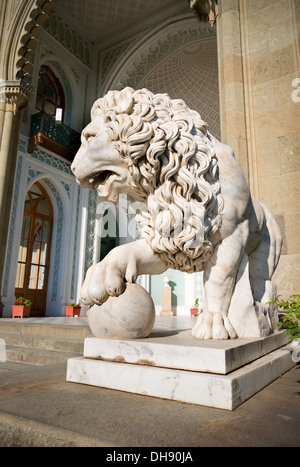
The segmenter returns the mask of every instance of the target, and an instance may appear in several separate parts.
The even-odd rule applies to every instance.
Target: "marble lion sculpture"
[[[270,281],[279,260],[282,241],[280,230],[271,211],[251,196],[248,185],[230,147],[219,142],[209,131],[207,125],[196,111],[191,110],[182,100],[172,99],[166,94],[154,94],[146,89],[136,90],[127,87],[121,91],[111,91],[94,103],[91,112],[91,121],[82,132],[82,144],[72,164],[72,169],[80,186],[97,190],[100,199],[117,203],[119,194],[127,194],[131,201],[140,202],[145,206],[136,216],[143,238],[115,248],[99,263],[92,266],[88,271],[81,292],[81,298],[84,305],[102,304],[111,296],[119,296],[125,290],[126,282],[134,282],[141,274],[160,274],[171,268],[191,273],[203,270],[204,297],[202,309],[192,330],[192,335],[199,339],[224,339],[240,337],[260,337],[272,334],[278,312],[266,304],[275,295],[275,286]]]

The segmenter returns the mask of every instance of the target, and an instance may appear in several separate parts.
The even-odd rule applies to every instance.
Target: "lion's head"
[[[188,272],[200,271],[213,252],[213,245],[209,237],[219,229],[223,202],[219,187],[217,159],[214,148],[214,140],[198,113],[189,109],[182,100],[173,100],[166,94],[154,94],[145,89],[135,91],[129,87],[119,91],[109,91],[106,96],[97,100],[92,107],[91,122],[82,132],[82,145],[75,158],[72,167],[77,180],[83,187],[96,188],[101,199],[116,202],[120,193],[127,193],[132,200],[146,201],[147,209],[137,215],[137,220],[144,235],[154,252],[159,254],[169,267]]]

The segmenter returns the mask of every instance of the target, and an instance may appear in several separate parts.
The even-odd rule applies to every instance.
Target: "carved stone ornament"
[[[72,169],[81,187],[96,189],[101,200],[117,203],[120,194],[127,194],[132,201],[140,203],[136,216],[143,238],[114,248],[101,262],[92,266],[88,271],[81,292],[81,300],[86,305],[103,304],[112,296],[122,296],[127,283],[135,282],[138,276],[144,274],[160,274],[171,268],[190,273],[204,271],[204,299],[202,308],[191,334],[198,339],[224,339],[240,337],[261,337],[271,334],[277,318],[277,311],[267,304],[277,293],[271,280],[280,256],[282,237],[274,216],[269,209],[252,197],[247,183],[230,147],[218,141],[210,132],[207,125],[196,111],[192,110],[180,99],[172,99],[166,94],[154,94],[145,89],[135,91],[131,88],[126,88],[121,91],[111,91],[94,103],[91,114],[91,123],[82,131],[82,144],[72,164]]]
[[[7,110],[11,110],[15,113],[28,105],[33,93],[33,88],[28,84],[21,80],[11,81],[1,80],[0,85],[0,102],[5,104]]]
[[[213,28],[216,21],[216,20],[218,13],[218,4],[217,0],[189,0],[190,4],[190,6],[194,11],[200,21],[205,22],[209,22]]]

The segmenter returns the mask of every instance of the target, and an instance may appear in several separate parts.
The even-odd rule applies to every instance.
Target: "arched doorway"
[[[46,311],[47,290],[50,262],[50,256],[52,235],[53,219],[53,208],[49,197],[45,189],[40,183],[36,182],[28,191],[25,199],[21,239],[19,249],[17,273],[15,287],[15,293],[16,297],[22,296],[32,301],[32,306],[31,315],[36,316],[44,316]]]

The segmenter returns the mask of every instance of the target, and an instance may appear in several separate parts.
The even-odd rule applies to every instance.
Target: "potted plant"
[[[68,306],[66,306],[66,317],[72,316],[70,317],[80,316],[81,307],[80,303],[70,303],[70,305]]]
[[[18,317],[22,318],[25,317],[29,317],[32,304],[31,300],[21,297],[17,298],[17,299],[12,307],[12,317],[14,318]]]
[[[194,305],[190,308],[191,316],[197,316],[199,312],[199,298],[196,298]]]

